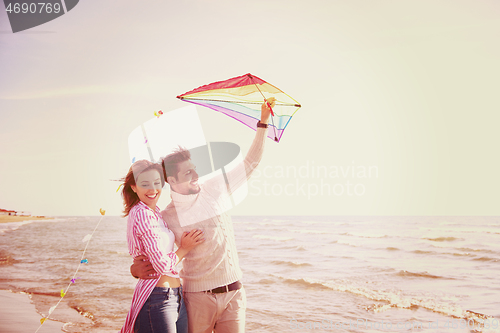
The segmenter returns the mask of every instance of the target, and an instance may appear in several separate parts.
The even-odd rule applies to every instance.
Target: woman
[[[127,233],[129,252],[134,258],[140,255],[146,255],[156,271],[161,275],[154,279],[139,279],[134,292],[131,309],[127,316],[125,324],[121,331],[123,333],[176,332],[187,333],[187,315],[182,297],[182,290],[178,273],[175,269],[176,264],[193,248],[204,241],[203,232],[196,229],[183,234],[180,248],[173,253],[174,235],[167,227],[156,205],[160,196],[164,182],[162,169],[160,165],[144,160],[134,162],[124,180],[122,193],[124,200],[124,215],[128,216]]]

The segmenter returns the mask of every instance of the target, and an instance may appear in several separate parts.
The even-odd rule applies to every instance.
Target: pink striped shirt
[[[129,252],[134,258],[140,255],[146,255],[156,271],[161,275],[166,275],[179,279],[179,275],[175,268],[178,258],[174,250],[174,235],[167,227],[161,215],[158,206],[154,211],[142,202],[138,202],[129,212],[127,226],[127,237]],[[123,333],[129,333],[133,332],[135,321],[141,309],[159,280],[160,276],[155,279],[139,279],[134,291],[131,308],[127,316],[125,323],[120,332]]]

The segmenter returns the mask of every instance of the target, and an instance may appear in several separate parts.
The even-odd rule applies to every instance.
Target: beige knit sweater
[[[262,157],[267,129],[258,128],[255,138],[244,160],[231,170],[226,171],[225,175],[221,172],[200,185],[200,192],[196,194],[184,195],[171,191],[172,201],[162,213],[163,217],[169,228],[175,235],[176,243],[179,247],[181,237],[184,231],[189,231],[193,229],[199,229],[204,231],[205,242],[199,245],[189,252],[184,258],[180,275],[183,280],[183,289],[187,292],[203,291],[230,284],[242,278],[242,272],[239,266],[238,256],[235,243],[233,227],[231,219],[227,212],[230,207],[229,199],[231,194],[245,183],[259,163]]]

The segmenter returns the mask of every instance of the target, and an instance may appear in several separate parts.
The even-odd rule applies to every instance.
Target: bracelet
[[[268,128],[268,124],[260,123],[262,122],[258,121],[257,126],[257,128]]]

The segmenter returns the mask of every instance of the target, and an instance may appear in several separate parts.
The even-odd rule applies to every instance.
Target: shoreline
[[[4,215],[0,215],[0,223],[4,223],[19,222],[37,220],[48,220],[55,219],[51,217],[39,216],[16,216]]]
[[[42,317],[37,311],[28,294],[20,293],[16,293],[9,290],[0,290],[0,332],[22,333],[27,332],[34,332],[38,330],[39,333],[43,333],[64,332],[63,327],[65,323],[60,322],[49,319],[48,318],[40,328],[40,320]]]

